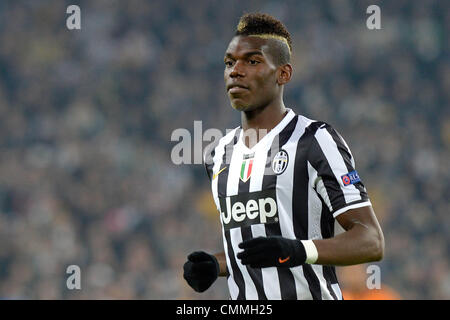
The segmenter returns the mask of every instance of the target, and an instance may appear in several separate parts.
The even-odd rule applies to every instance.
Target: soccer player
[[[204,156],[206,170],[211,182],[212,192],[221,220],[224,252],[213,254],[197,251],[190,254],[184,266],[184,278],[195,291],[202,292],[209,288],[219,275],[227,277],[231,299],[343,299],[334,266],[344,266],[382,260],[384,250],[384,238],[365,188],[356,170],[353,155],[341,135],[326,123],[309,119],[284,106],[283,99],[284,85],[290,81],[292,74],[290,59],[292,49],[290,34],[282,23],[269,15],[256,13],[242,16],[224,57],[225,66],[224,77],[227,91],[232,107],[241,112],[241,124],[208,149]],[[342,227],[339,234],[334,230],[338,225]]]

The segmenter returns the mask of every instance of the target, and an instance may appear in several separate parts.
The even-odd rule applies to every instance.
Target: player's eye
[[[224,62],[226,67],[231,67],[233,64],[234,63],[230,60],[227,60]]]
[[[249,62],[250,65],[255,65],[259,63],[259,61],[252,59],[250,59]]]

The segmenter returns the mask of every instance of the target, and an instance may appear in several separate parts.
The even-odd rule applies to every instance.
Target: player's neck
[[[276,103],[270,104],[265,107],[254,110],[241,113],[241,117],[242,127],[244,131],[244,136],[249,131],[256,132],[256,139],[244,139],[245,144],[250,148],[251,148],[257,143],[271,130],[280,123],[288,111],[284,105],[282,99]]]

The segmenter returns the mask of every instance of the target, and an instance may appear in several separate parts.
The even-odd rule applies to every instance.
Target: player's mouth
[[[243,92],[247,90],[249,90],[247,86],[239,84],[231,84],[227,86],[227,91],[232,94],[234,93],[238,93]]]

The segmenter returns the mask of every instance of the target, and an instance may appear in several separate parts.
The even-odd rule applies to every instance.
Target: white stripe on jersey
[[[321,222],[321,214],[316,213],[322,211],[322,204],[317,194],[313,188],[310,183],[308,190],[308,239],[314,240],[315,239],[322,239],[320,220]],[[310,181],[315,181],[317,176],[317,171],[311,166],[309,162],[307,164],[309,176]],[[320,177],[318,181],[321,181]]]
[[[220,140],[218,145],[215,148],[215,153],[213,159],[213,174],[219,171],[222,164],[223,158],[225,151],[225,146],[230,143],[233,138],[237,129],[233,130]],[[230,293],[231,298],[235,300],[237,298],[239,291],[238,287],[234,280],[232,268],[228,268],[229,276],[227,281]],[[216,178],[212,180],[212,192],[215,203],[218,210],[220,213],[220,205],[218,199],[218,179]],[[222,219],[220,219],[222,226],[222,236],[224,240],[224,251],[228,267],[231,265],[228,252],[228,248],[226,244],[224,230],[223,226]]]
[[[331,286],[332,288],[339,300],[342,300],[342,293],[338,284],[337,283],[335,284],[331,284]]]
[[[288,164],[283,174],[277,177],[277,188],[284,188],[288,190],[293,190],[293,187],[295,162],[297,147],[297,142],[304,133],[306,128],[312,121],[301,116],[300,115],[294,132],[287,143],[282,148],[288,153],[291,160]],[[296,239],[293,226],[292,209],[292,192],[277,192],[277,202],[279,207],[280,221],[280,227],[283,238]],[[297,299],[302,300],[312,300],[312,296],[301,266],[290,268],[290,269],[294,276],[295,285],[297,294]]]
[[[333,213],[333,217],[335,217],[335,218],[339,215],[351,209],[354,209],[367,206],[371,206],[371,204],[370,200],[367,201],[350,205],[342,208]]]
[[[272,141],[267,144],[268,148],[256,150],[253,165],[253,170],[252,176],[250,181],[249,192],[253,192],[261,190],[264,176],[266,161],[267,153]],[[281,300],[281,295],[277,270],[274,266],[270,268],[261,268],[264,290],[267,299],[272,300]],[[262,237],[266,237],[266,233],[264,224],[251,225],[252,235],[254,238],[262,236]]]
[[[317,214],[317,212],[322,212],[322,203],[317,194],[314,190],[314,186],[310,184],[309,188],[308,197],[308,239],[314,240],[315,239],[323,239],[321,231],[321,214]],[[329,291],[326,281],[323,275],[323,266],[319,265],[311,265],[316,274],[319,280],[321,289],[322,299],[333,299],[333,297]],[[320,193],[324,199],[325,203],[331,208],[330,200],[328,199],[328,195],[326,191],[325,187],[321,178],[317,178],[317,171],[313,168],[309,162],[307,163],[308,167],[309,179],[312,182],[317,181],[318,189],[320,189],[320,185],[322,185],[323,189],[321,189],[322,193]],[[338,287],[340,286],[336,284]]]
[[[237,245],[243,241],[240,227],[229,230],[232,241],[231,242],[237,264],[241,272],[245,282],[245,293],[246,299],[250,300],[254,300],[258,299],[258,296],[255,285],[247,270],[246,266],[242,265],[239,261],[236,256],[241,250]],[[226,192],[227,192],[226,196],[233,196],[238,194],[240,174],[240,171],[243,157],[243,153],[241,149],[235,147],[230,162]]]
[[[323,237],[321,231],[322,202],[320,200],[316,192],[309,185],[308,192],[308,239],[322,239]],[[323,275],[323,266],[314,264],[312,267],[318,278],[320,283],[321,294],[323,300],[328,300],[333,299],[333,297],[328,290],[326,281]],[[308,169],[312,168],[308,161]],[[309,169],[308,172],[312,172]],[[311,176],[310,179],[311,182]],[[319,214],[316,213],[319,212]]]
[[[236,128],[220,139],[218,145],[214,148],[215,151],[213,159],[213,163],[214,163],[212,172],[215,174],[219,171],[223,161],[223,157],[225,152],[225,147],[234,137],[235,133],[238,128]],[[218,199],[218,179],[216,178],[212,180],[212,190],[213,198],[215,202],[217,210],[220,212],[220,205]]]
[[[318,174],[318,173],[310,163],[308,160],[307,164],[309,177],[310,185],[321,197],[324,201],[331,213],[333,210],[332,205],[328,195],[328,193],[322,179]]]
[[[362,200],[362,198],[359,190],[352,184],[344,186],[341,179],[341,176],[347,174],[348,170],[342,157],[339,151],[337,146],[332,137],[327,130],[318,129],[315,135],[317,141],[331,168],[336,179],[339,183],[339,185],[344,195],[344,198],[347,204],[355,201]]]
[[[247,300],[257,300],[258,296],[255,285],[247,270],[246,266],[242,265],[236,257],[237,264],[241,272],[245,282],[245,296]],[[236,256],[241,250],[237,245],[242,242],[242,236],[240,228],[235,228],[230,230],[229,230],[232,241],[231,242],[233,250]]]
[[[320,194],[325,203],[328,207],[331,213],[332,211],[333,213],[333,208],[326,189],[322,179],[320,176],[317,180],[316,185],[316,190],[318,194]],[[315,172],[317,176],[317,171],[313,168],[311,168],[315,171]],[[308,165],[309,167],[311,166],[308,161]]]

